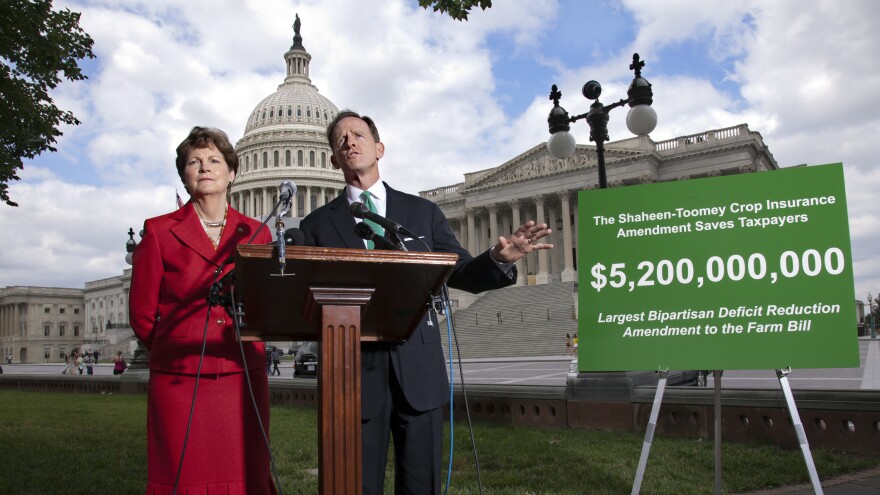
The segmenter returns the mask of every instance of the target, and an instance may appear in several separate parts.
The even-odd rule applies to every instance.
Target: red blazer
[[[216,270],[223,261],[234,256],[236,244],[248,242],[260,224],[229,207],[219,246],[216,252],[203,228],[191,202],[175,211],[145,221],[143,238],[133,254],[132,278],[129,298],[131,327],[150,352],[150,368],[157,371],[195,374],[198,368],[206,320],[208,325],[206,350],[201,370],[203,374],[242,372],[244,367],[232,320],[221,306],[211,308],[209,318],[206,298]],[[263,343],[244,343],[248,370],[263,368],[266,362]],[[271,233],[265,226],[252,243],[271,243]],[[225,275],[234,265],[230,264],[222,269]]]

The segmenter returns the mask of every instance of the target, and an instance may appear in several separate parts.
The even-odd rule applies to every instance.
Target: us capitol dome
[[[275,93],[266,97],[255,107],[247,121],[244,136],[234,145],[239,158],[239,170],[230,193],[230,204],[245,216],[258,217],[268,215],[278,199],[280,182],[292,179],[297,186],[296,200],[287,216],[302,217],[336,197],[345,186],[342,172],[333,168],[330,161],[331,150],[326,140],[325,128],[338,113],[336,105],[320,94],[317,87],[312,84],[309,75],[311,56],[303,46],[298,14],[294,26],[293,44],[284,55],[286,66],[286,77]]]

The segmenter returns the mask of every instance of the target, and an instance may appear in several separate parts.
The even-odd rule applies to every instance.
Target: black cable
[[[203,335],[203,339],[195,381],[193,396],[183,444],[175,481],[174,486],[172,491],[172,495],[176,495],[181,473],[190,431],[194,415],[194,411],[198,389],[201,369],[206,350],[206,346],[208,327],[210,320],[210,313],[211,305],[209,304],[204,327]],[[221,269],[216,269],[212,286],[216,283]]]
[[[283,495],[283,490],[277,472],[275,460],[262,420],[255,398],[247,364],[243,343],[241,338],[239,321],[237,313],[233,318],[234,326],[240,349],[244,371],[249,393],[255,414],[257,418],[260,430],[268,454],[269,454],[272,472],[279,494]],[[236,307],[234,295],[234,289],[230,287],[230,304],[234,313]]]
[[[467,420],[475,463],[475,468],[479,492],[482,495],[483,493],[483,486],[481,480],[481,472],[476,444],[466,391],[460,349],[458,342],[452,315],[448,286],[444,283],[441,288],[441,297],[446,308],[446,314],[448,321],[451,326],[456,349],[456,356],[459,368],[459,373]],[[424,240],[418,236],[412,235],[412,237],[419,240],[426,248],[430,253],[432,250]],[[451,418],[454,404],[451,399],[449,404],[450,412],[450,429],[454,428]],[[448,482],[443,494],[448,493],[450,484]],[[454,383],[450,382],[450,387],[454,387]]]
[[[483,486],[481,480],[481,473],[477,448],[467,397],[460,349],[455,329],[454,318],[452,317],[450,299],[447,285],[443,283],[442,290],[442,297],[444,298],[447,309],[447,317],[451,325],[453,338],[455,343],[457,360],[459,368],[459,378],[461,382],[462,395],[464,400],[465,410],[471,441],[474,456],[475,468],[479,492],[482,495],[483,493]],[[452,407],[452,403],[450,403],[450,408]]]

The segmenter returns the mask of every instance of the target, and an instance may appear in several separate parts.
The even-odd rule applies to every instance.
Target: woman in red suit
[[[131,327],[150,352],[150,375],[147,412],[148,468],[147,494],[170,495],[175,486],[196,383],[198,388],[177,490],[179,494],[223,493],[233,495],[275,494],[269,470],[269,457],[249,393],[248,376],[267,436],[269,427],[268,384],[263,343],[244,343],[244,362],[231,319],[222,306],[209,307],[206,297],[219,267],[225,275],[232,267],[222,263],[234,255],[237,244],[248,242],[260,225],[229,207],[226,198],[238,168],[238,158],[225,133],[217,129],[195,127],[177,149],[176,167],[191,200],[177,211],[145,221],[143,239],[134,253],[130,294]],[[271,242],[271,235],[265,228],[254,239],[255,244]]]

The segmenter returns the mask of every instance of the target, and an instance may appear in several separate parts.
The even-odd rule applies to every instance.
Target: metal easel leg
[[[795,429],[802,452],[810,477],[813,488],[816,495],[824,495],[823,489],[820,482],[811,453],[803,425],[799,416],[787,376],[792,370],[788,368],[784,370],[777,368],[776,373],[787,402],[789,413]]]
[[[721,455],[722,435],[721,395],[721,370],[713,370],[714,382],[714,434],[715,442],[714,447],[715,475],[714,479],[716,495],[721,495],[722,473],[722,459]]]
[[[644,475],[649,454],[656,426],[660,408],[668,377],[668,370],[662,370],[658,372],[660,377],[657,388],[647,428],[634,483],[632,488],[631,495],[639,495],[640,489]]]

